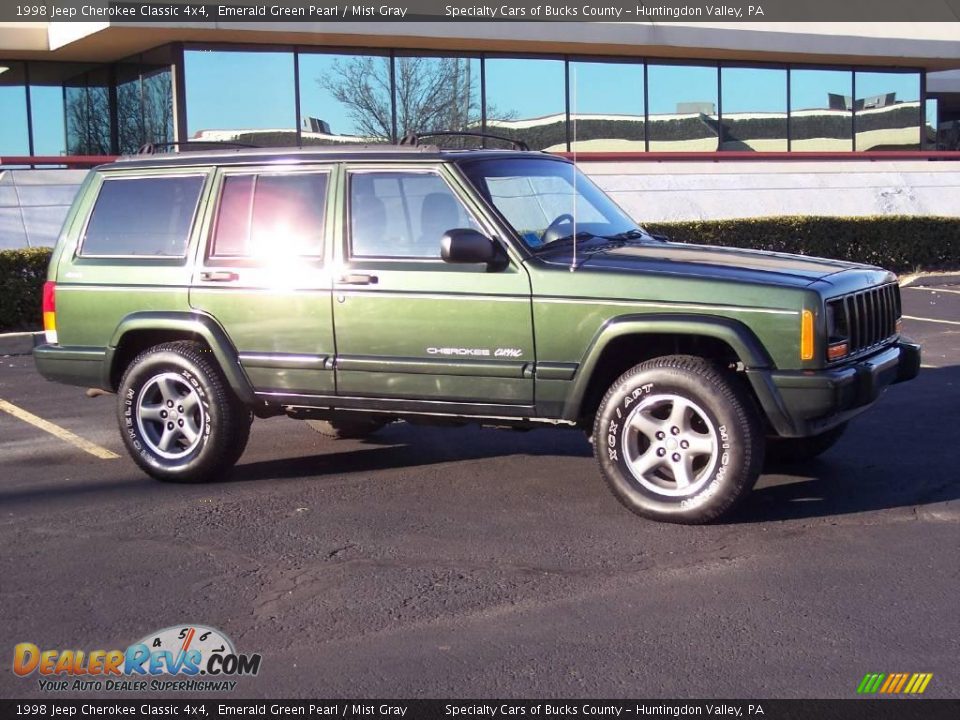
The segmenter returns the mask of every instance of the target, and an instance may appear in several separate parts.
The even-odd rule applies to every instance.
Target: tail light
[[[56,326],[56,301],[55,297],[56,283],[51,281],[46,281],[43,286],[42,302],[43,322],[46,342],[50,344],[57,344],[58,340]]]

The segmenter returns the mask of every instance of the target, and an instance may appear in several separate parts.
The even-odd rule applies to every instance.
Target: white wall
[[[896,161],[729,161],[724,163],[704,162],[581,162],[580,167],[640,222],[795,215],[856,216],[890,214],[960,216],[960,162]]]
[[[727,162],[723,163],[699,162],[586,162],[579,165],[640,222],[794,215],[858,216],[890,214],[960,216],[960,162],[890,161],[775,162],[765,161]],[[73,197],[86,172],[82,170],[13,170],[0,173],[0,248],[53,245]]]

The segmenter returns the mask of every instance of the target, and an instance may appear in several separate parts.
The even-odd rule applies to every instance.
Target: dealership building
[[[265,146],[349,145],[394,142],[409,133],[436,130],[484,131],[521,140],[534,149],[569,154],[639,220],[741,217],[786,214],[868,215],[883,214],[960,215],[960,23],[406,22],[103,22],[0,23],[0,248],[50,244],[85,167],[114,155],[213,142]],[[440,137],[436,143],[461,148],[492,140]]]

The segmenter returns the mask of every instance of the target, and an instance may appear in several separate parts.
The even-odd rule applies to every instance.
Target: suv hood
[[[632,243],[623,246],[596,250],[590,247],[578,251],[578,268],[597,270],[668,273],[689,276],[768,284],[775,284],[805,287],[830,275],[850,269],[868,267],[859,264],[836,260],[763,251],[723,247],[660,242],[654,243]],[[550,256],[548,262],[569,265],[572,260],[572,253]]]

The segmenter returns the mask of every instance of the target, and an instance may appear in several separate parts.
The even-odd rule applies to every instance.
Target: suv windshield
[[[647,237],[632,219],[571,163],[543,158],[500,158],[463,163],[462,169],[474,185],[499,211],[530,249],[541,249],[555,242],[594,238],[622,240]]]

